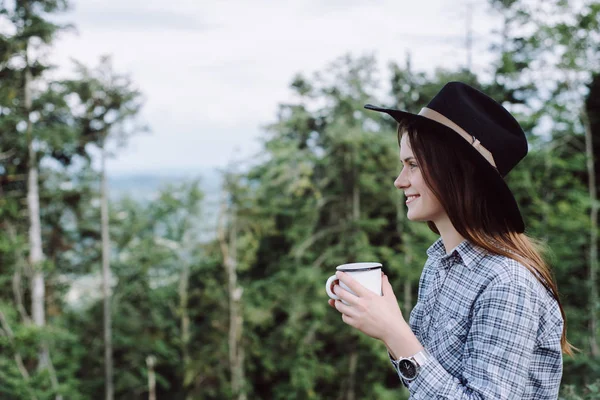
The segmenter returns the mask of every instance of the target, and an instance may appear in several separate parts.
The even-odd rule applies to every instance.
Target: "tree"
[[[64,82],[65,87],[77,94],[79,103],[83,109],[82,114],[78,116],[78,124],[82,131],[82,136],[89,136],[95,138],[99,144],[101,163],[100,179],[101,183],[101,208],[102,266],[104,310],[105,371],[106,389],[106,400],[112,400],[114,396],[113,375],[110,284],[111,279],[110,266],[110,248],[108,206],[108,189],[106,175],[107,143],[109,136],[116,135],[121,143],[129,137],[144,128],[130,123],[137,115],[141,108],[141,93],[136,89],[132,88],[132,83],[129,77],[115,73],[109,57],[103,57],[97,69],[92,71],[81,64],[77,64],[79,79]]]
[[[322,285],[334,266],[349,261],[382,259],[386,266],[390,254],[386,249],[396,236],[390,230],[388,215],[395,217],[393,182],[398,160],[394,150],[395,136],[391,130],[377,131],[378,125],[362,105],[372,101],[374,61],[371,57],[354,58],[347,56],[337,60],[326,70],[316,74],[312,80],[299,76],[294,78],[291,89],[297,99],[293,104],[281,104],[277,121],[269,126],[266,136],[264,162],[257,163],[241,181],[235,203],[238,211],[251,226],[258,225],[251,236],[257,244],[255,255],[239,274],[244,286],[248,371],[251,396],[279,398],[314,398],[318,395],[328,397],[338,393],[347,398],[382,397],[373,393],[384,388],[353,385],[357,377],[384,374],[386,363],[373,370],[366,370],[366,361],[375,357],[385,360],[385,349],[375,349],[376,344],[351,332],[328,310]]]
[[[243,400],[247,399],[245,386],[244,349],[242,341],[243,329],[243,317],[242,302],[243,288],[238,283],[237,273],[238,263],[237,248],[238,232],[235,208],[230,206],[228,197],[225,191],[220,207],[217,234],[227,278],[229,313],[229,327],[228,344],[232,394],[238,400]],[[224,190],[228,190],[230,186],[235,186],[234,175],[230,173],[227,177]]]
[[[503,35],[501,59],[496,71],[496,80],[511,91],[513,98],[519,100],[520,119],[524,124],[532,148],[536,150],[509,179],[519,186],[518,197],[530,216],[532,231],[548,241],[555,255],[554,265],[563,298],[570,300],[565,304],[570,336],[579,348],[582,344],[588,349],[574,359],[565,359],[565,382],[589,383],[594,371],[598,371],[597,314],[598,306],[597,283],[597,226],[598,168],[597,159],[598,145],[589,121],[593,119],[594,107],[585,107],[584,102],[590,104],[592,76],[599,70],[598,46],[599,8],[594,2],[547,2],[491,1],[492,5],[509,21]],[[589,210],[587,221],[583,217],[582,209]],[[588,231],[588,239],[578,233]],[[580,288],[587,287],[587,293]]]
[[[10,9],[2,7],[2,12],[15,29],[11,38],[6,37],[2,39],[4,65],[9,71],[4,74],[20,80],[18,101],[19,107],[18,111],[26,137],[28,166],[27,177],[27,207],[29,219],[29,266],[32,270],[31,279],[31,306],[33,323],[41,330],[46,326],[45,303],[44,257],[42,243],[38,172],[38,161],[35,146],[36,142],[32,112],[34,80],[38,79],[47,67],[40,56],[36,58],[35,48],[51,45],[55,35],[63,28],[47,19],[49,15],[66,10],[68,3],[64,0],[30,0],[15,2]],[[50,356],[47,343],[43,341],[39,352],[38,363],[38,370],[48,369],[53,387],[56,391],[58,382]]]

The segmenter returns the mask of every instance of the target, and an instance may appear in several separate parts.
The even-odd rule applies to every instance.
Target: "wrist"
[[[391,345],[399,340],[401,340],[409,334],[412,334],[412,331],[408,323],[402,317],[391,321],[383,335],[381,339],[385,343],[387,347],[391,347]]]
[[[402,319],[400,323],[393,325],[382,339],[388,350],[395,359],[398,359],[402,357],[410,357],[424,349],[408,324]]]
[[[394,341],[400,336],[402,336],[406,328],[406,322],[402,319],[391,321],[387,328],[383,333],[381,339],[387,347],[390,347],[390,344]]]

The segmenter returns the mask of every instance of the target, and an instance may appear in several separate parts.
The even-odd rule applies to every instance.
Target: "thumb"
[[[395,297],[395,295],[393,291],[393,289],[388,279],[387,275],[383,274],[382,279],[382,292],[383,296],[390,296]]]

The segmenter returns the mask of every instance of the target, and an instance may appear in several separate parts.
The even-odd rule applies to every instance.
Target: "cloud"
[[[116,159],[110,159],[106,166],[111,173],[125,173],[163,170],[187,170],[192,171],[217,166],[224,166],[231,162],[243,163],[260,153],[261,147],[257,138],[260,131],[245,124],[224,128],[219,125],[196,125],[190,124],[186,121],[175,121],[167,117],[164,121],[154,117],[154,128],[164,135],[142,135],[133,139],[125,149],[118,150]]]
[[[291,101],[290,82],[297,72],[309,77],[316,71],[321,71],[342,55],[375,54],[383,75],[390,60],[403,65],[406,52],[410,51],[414,70],[431,72],[438,67],[452,68],[465,63],[465,4],[451,4],[444,0],[427,0],[426,4],[388,0],[298,0],[279,2],[268,0],[229,0],[225,1],[171,0],[79,0],[64,20],[77,26],[81,35],[64,35],[56,45],[52,56],[64,74],[69,70],[71,56],[93,67],[101,54],[112,54],[116,71],[129,73],[147,100],[143,113],[152,130],[152,135],[132,139],[129,147],[110,163],[111,169],[120,170],[225,165],[238,144],[244,152],[257,149],[256,140],[263,125],[274,121],[278,103]],[[474,67],[482,70],[490,64],[484,48],[496,21],[477,8],[473,19],[474,41]]]
[[[109,9],[103,8],[99,9],[89,8],[84,10],[77,15],[79,24],[84,25],[90,29],[108,30],[143,31],[169,30],[190,31],[205,31],[218,28],[216,24],[209,24],[200,20],[198,16],[191,14],[186,14],[177,12],[161,10],[129,9]]]

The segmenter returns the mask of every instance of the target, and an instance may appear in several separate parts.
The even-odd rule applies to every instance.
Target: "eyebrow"
[[[408,157],[403,160],[403,162],[407,162],[411,160],[415,160],[415,158],[411,156],[412,157]]]

